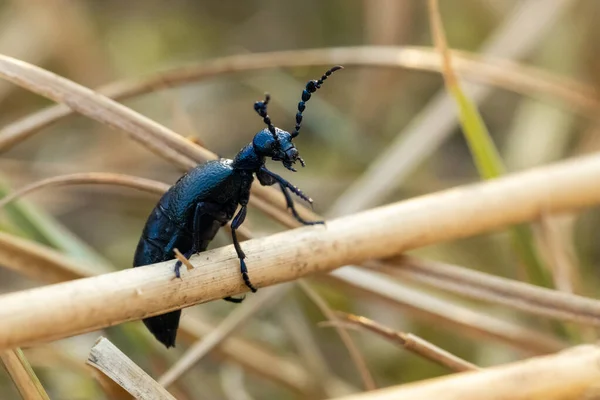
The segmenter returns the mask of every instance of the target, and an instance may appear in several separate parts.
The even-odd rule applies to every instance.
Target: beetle
[[[281,162],[286,169],[296,172],[293,166],[298,160],[304,168],[305,163],[292,141],[299,134],[306,103],[330,75],[343,67],[335,66],[324,73],[319,80],[310,80],[303,91],[296,116],[296,124],[292,133],[274,127],[267,113],[267,107],[270,100],[269,94],[265,94],[265,100],[254,103],[254,108],[267,127],[256,134],[251,142],[241,149],[233,160],[223,158],[207,162],[194,168],[180,178],[160,199],[148,218],[136,249],[133,262],[134,267],[163,262],[174,258],[174,249],[181,251],[186,258],[205,250],[220,228],[233,218],[231,225],[232,240],[240,263],[241,276],[246,286],[253,292],[258,291],[250,281],[243,251],[235,232],[245,220],[251,185],[255,174],[261,185],[268,186],[278,184],[285,198],[287,207],[295,218],[304,225],[324,224],[324,221],[307,221],[300,217],[294,205],[290,192],[312,204],[312,199],[282,177],[268,170],[265,165],[267,157]],[[175,311],[143,319],[144,324],[155,337],[168,348],[174,347],[181,311]],[[180,277],[181,262],[177,261],[174,270],[176,277]],[[227,297],[223,300],[239,303],[244,299]]]

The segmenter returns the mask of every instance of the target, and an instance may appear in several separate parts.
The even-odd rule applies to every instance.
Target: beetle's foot
[[[176,278],[181,279],[180,269],[182,265],[182,262],[178,260],[175,265],[174,268],[174,270]]]
[[[303,225],[325,225],[325,221],[323,220],[319,220],[321,221],[302,221]]]
[[[233,303],[237,303],[237,304],[241,303],[245,300],[245,296],[243,296],[239,298],[231,297],[232,296],[228,296],[222,299],[224,300]]]
[[[254,294],[257,290],[252,284],[249,277],[246,265],[244,259],[240,258],[240,265],[242,277],[245,284]]]

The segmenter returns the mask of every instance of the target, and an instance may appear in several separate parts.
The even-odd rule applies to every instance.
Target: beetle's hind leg
[[[177,261],[174,267],[174,270],[176,278],[181,279],[180,269],[183,264],[181,260],[177,259]],[[193,248],[182,254],[183,258],[185,258],[189,263],[189,258],[196,252],[195,248]]]

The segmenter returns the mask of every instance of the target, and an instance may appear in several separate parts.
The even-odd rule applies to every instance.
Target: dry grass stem
[[[44,179],[25,186],[11,193],[0,200],[0,208],[13,201],[26,195],[38,190],[50,187],[87,184],[102,184],[122,186],[128,187],[153,194],[162,195],[170,186],[164,183],[139,177],[121,174],[92,172],[93,173],[79,173],[57,176]]]
[[[544,288],[522,282],[512,280],[439,262],[422,260],[412,257],[400,257],[384,262],[374,262],[370,264],[377,269],[392,275],[426,284],[464,296],[508,306],[519,310],[554,319],[568,321],[592,326],[600,327],[600,301],[564,292]]]
[[[267,289],[247,300],[248,304],[243,307],[239,307],[230,313],[212,332],[196,342],[177,360],[175,364],[158,379],[158,382],[165,387],[172,385],[180,377],[197,363],[207,354],[233,333],[259,310],[263,310],[269,306],[275,306],[281,298],[287,291],[287,285]]]
[[[317,394],[321,397],[335,397],[334,392],[337,392],[336,388],[341,380],[337,376],[328,363],[328,356],[325,349],[320,346],[316,332],[312,329],[314,325],[300,305],[297,296],[288,296],[283,303],[273,310],[276,314],[275,319],[288,339],[292,348],[295,350],[293,357],[310,372],[312,378],[318,388]],[[344,395],[358,392],[359,388],[351,388],[351,384],[344,384],[349,390]]]
[[[74,82],[43,69],[7,56],[0,55],[0,76],[26,89],[59,103],[63,103],[72,109],[84,115],[107,125],[114,129],[123,130],[133,138],[158,155],[185,169],[194,167],[196,163],[185,154],[192,148],[203,154],[205,161],[211,153],[197,146],[193,146],[185,139],[170,130],[155,122],[112,100]]]
[[[175,248],[173,252],[174,252],[175,258],[181,262],[188,270],[188,271],[193,269],[194,267],[188,259],[176,248]]]
[[[217,155],[208,150],[196,145],[167,128],[136,112],[100,94],[62,77],[43,69],[10,57],[0,55],[0,76],[33,92],[65,105],[82,114],[116,129],[123,130],[147,148],[185,170],[195,167],[198,163],[217,158]],[[256,195],[250,198],[250,204],[254,206],[260,203],[263,199],[275,205],[283,211],[278,213],[272,209],[271,214],[291,223],[285,211],[286,206],[282,195],[274,188],[254,185],[251,192]],[[305,207],[298,204],[297,208],[300,214],[306,218],[309,214]]]
[[[21,349],[17,348],[0,353],[0,358],[21,396],[25,400],[49,400],[48,396],[36,375],[24,355]]]
[[[439,4],[437,0],[428,0],[429,22],[430,20],[432,34],[436,49],[440,52],[441,56],[442,69],[442,73],[447,87],[456,87],[458,84],[458,80],[455,74],[449,49],[447,44],[446,37],[442,23],[439,8]]]
[[[454,330],[458,329],[470,336],[483,336],[531,351],[546,353],[558,350],[564,346],[556,340],[546,337],[543,333],[531,331],[457,305],[438,300],[424,293],[409,289],[399,283],[381,278],[375,273],[355,268],[347,267],[333,273],[336,279],[356,289],[357,287],[373,296],[384,298],[396,305],[410,304],[409,310],[418,317],[425,316]],[[75,279],[92,275],[80,270],[76,271],[72,268],[78,268],[78,264],[67,257],[44,246],[5,235],[8,240],[3,241],[0,233],[0,261],[4,267],[11,268],[36,280],[46,283],[60,282],[64,279]],[[253,362],[254,359],[261,359],[269,356],[260,354],[246,357],[243,355],[252,354],[249,348],[228,351],[230,345],[224,345],[223,351],[228,358],[263,376],[274,379],[297,391],[305,385],[300,383],[310,378],[301,378],[299,383],[293,377],[296,373],[303,377],[300,367],[291,365],[273,370]],[[195,341],[214,329],[197,330],[200,322],[188,317],[181,320],[180,335],[190,341]],[[1,257],[6,252],[11,255],[10,247],[15,240],[23,243],[14,251],[20,257]],[[50,257],[50,263],[41,256],[47,253]],[[266,365],[276,365],[271,360]],[[187,330],[195,327],[194,331]],[[286,360],[279,360],[281,364]]]
[[[0,266],[11,269],[32,279],[47,283],[57,283],[90,276],[91,274],[81,266],[81,262],[70,259],[62,254],[39,244],[1,232],[0,233]]]
[[[554,287],[561,291],[569,293],[574,293],[581,288],[580,270],[574,261],[573,253],[569,247],[570,239],[561,235],[559,225],[559,219],[549,216],[543,215],[540,219],[538,226],[540,230],[534,231],[539,239],[541,249],[543,253],[547,255],[548,263],[552,269],[552,276],[554,280]]]
[[[344,327],[334,325],[334,326],[342,341],[348,350],[351,358],[357,369],[361,377],[365,390],[369,391],[377,389],[374,380],[360,351]],[[307,284],[303,281],[299,279],[298,284],[303,291],[319,309],[329,321],[336,322],[338,319],[335,313],[321,297]]]
[[[372,297],[376,296],[418,319],[423,320],[452,331],[458,331],[469,337],[496,341],[518,349],[527,354],[545,354],[558,351],[567,347],[566,343],[548,334],[494,317],[485,312],[476,311],[470,308],[459,304],[455,301],[428,294],[422,290],[413,289],[391,279],[387,276],[355,268],[345,267],[332,272],[333,277],[349,285],[356,290],[364,291]],[[378,288],[378,292],[374,292],[374,288]]]
[[[418,247],[479,234],[537,218],[542,211],[552,213],[571,212],[600,203],[600,187],[594,184],[600,174],[600,157],[591,156],[551,165],[498,179],[417,198],[330,221],[324,226],[306,227],[243,243],[252,279],[258,288],[299,278],[313,273],[326,272],[343,265],[360,263],[369,259],[388,258]],[[239,274],[239,263],[232,245],[201,253],[190,260],[197,268],[184,274],[186,279],[174,279],[172,261],[0,296],[0,320],[4,321],[0,329],[0,348],[9,348],[44,340],[52,340],[131,320],[139,319],[195,304],[238,294],[246,290]]]
[[[75,275],[69,271],[69,263],[68,259],[51,250],[33,243],[27,243],[26,247],[20,248],[22,254],[28,255],[37,261],[40,254],[50,253],[55,261],[51,263],[42,263],[36,262],[20,263],[5,257],[3,266],[25,273],[22,266],[28,266],[27,275],[40,281],[53,283],[62,281],[65,273],[73,279],[92,275],[85,274],[81,271]],[[476,312],[457,307],[457,313],[436,313],[431,308],[430,302],[420,303],[424,310],[419,310],[417,299],[422,299],[423,295],[417,296],[408,296],[412,299],[409,301],[398,298],[399,294],[404,293],[406,289],[401,286],[389,289],[392,294],[392,301],[399,301],[412,304],[418,309],[412,308],[416,313],[420,314],[424,313],[430,316],[436,315],[447,320],[453,325],[453,329],[466,329],[468,334],[472,327],[464,322],[464,318],[457,317],[465,312],[470,315]],[[518,340],[514,340],[515,333],[511,330],[509,323],[497,320],[493,324],[486,324],[482,322],[490,320],[494,322],[494,319],[487,316],[472,317],[472,321],[479,321],[477,332],[486,332],[486,336],[503,341],[510,344],[519,346],[522,342],[527,349],[528,335]],[[541,352],[548,352],[561,348],[552,341],[542,339],[535,348],[539,347]],[[374,284],[369,287],[363,284],[372,282],[372,276],[362,282],[362,289],[381,297],[380,284]],[[242,226],[238,231],[239,237],[243,240],[251,238],[250,232]],[[353,279],[352,275],[347,276],[335,275],[339,279],[352,285]],[[46,276],[52,277],[54,274],[57,278],[49,281]],[[513,332],[509,336],[504,335],[504,331]],[[391,282],[386,283],[394,287],[399,285]],[[505,329],[498,329],[496,325],[505,326]],[[369,274],[365,271],[359,271],[358,274]],[[548,348],[544,347],[547,343],[551,343]],[[35,184],[29,186],[42,187]],[[158,182],[156,186],[163,185]],[[131,177],[136,181],[136,177]],[[77,264],[72,263],[75,267]]]
[[[196,65],[191,65],[160,72],[146,77],[133,80],[116,82],[98,88],[97,92],[116,100],[122,100],[154,91],[200,81],[224,74],[274,68],[341,65],[354,66],[391,67],[441,72],[441,60],[439,54],[428,48],[380,46],[362,46],[360,47],[345,47],[248,54],[232,56],[212,60]],[[507,60],[484,58],[476,54],[456,51],[453,55],[456,71],[464,78],[500,87],[526,95],[557,97],[571,105],[578,111],[596,118],[597,111],[600,107],[593,93],[586,86],[532,67],[523,66]],[[57,105],[35,113],[7,126],[0,130],[0,152],[5,151],[42,129],[78,111],[63,105]]]
[[[64,255],[42,245],[4,234],[0,232],[0,263],[3,267],[15,270],[37,281],[45,283],[54,283],[91,276],[92,274],[82,270],[77,262]],[[220,345],[220,354],[230,360],[239,364],[250,371],[266,378],[282,384],[299,393],[311,393],[310,374],[296,363],[278,357],[268,352],[257,343],[251,343],[238,339],[230,338]],[[188,316],[181,321],[180,330],[180,336],[189,342],[199,340],[214,328],[194,318]],[[332,394],[340,395],[352,391],[341,381],[331,382],[335,390]],[[274,365],[278,365],[276,369],[270,368]]]
[[[241,338],[231,336],[226,338],[216,346],[213,353],[228,360],[236,363],[243,367],[249,372],[281,384],[298,393],[308,396],[313,396],[318,388],[318,384],[313,379],[311,374],[297,363],[289,359],[279,356],[256,343],[252,343]],[[196,318],[185,317],[181,320],[180,329],[180,337],[187,342],[194,342],[210,334],[216,327]],[[344,381],[337,379],[326,383],[326,387],[331,389],[329,396],[339,396],[354,392]]]
[[[98,370],[94,368],[89,367],[90,372],[93,377],[99,385],[107,398],[111,400],[131,400],[135,398],[128,392],[118,384],[107,376]]]
[[[383,400],[394,399],[413,400],[420,399],[475,400],[511,399],[518,400],[566,400],[595,398],[598,388],[597,384],[600,379],[600,347],[587,345],[573,348],[558,354],[535,358],[475,372],[468,372],[379,390],[372,392],[343,397],[343,400]]]
[[[101,372],[122,387],[136,399],[145,400],[175,400],[175,398],[141,369],[106,338],[100,337],[90,351],[87,363]]]
[[[473,364],[456,356],[421,338],[413,334],[393,330],[374,321],[365,317],[338,312],[337,314],[343,321],[360,327],[375,333],[394,343],[399,344],[407,350],[450,369],[457,372],[479,370],[480,368]]]

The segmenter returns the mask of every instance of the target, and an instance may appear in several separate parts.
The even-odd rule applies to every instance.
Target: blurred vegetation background
[[[426,2],[418,0],[237,1],[147,0],[5,0],[0,3],[0,53],[30,62],[92,88],[121,79],[141,77],[164,69],[235,54],[359,45],[432,46]],[[334,204],[338,214],[357,210],[344,207],[344,195],[364,188],[355,183],[397,146],[416,160],[399,171],[381,172],[374,178],[389,183],[391,190],[360,208],[383,204],[477,181],[479,177],[456,120],[453,102],[440,103],[445,89],[440,74],[400,68],[352,67],[335,75],[307,106],[303,131],[295,143],[308,166],[293,175],[272,162],[269,168],[282,173],[315,200],[315,211],[325,215]],[[582,83],[595,92],[600,84],[599,1],[497,0],[442,0],[440,8],[451,48],[518,61]],[[125,100],[124,104],[190,138],[223,157],[231,158],[264,126],[251,107],[267,90],[274,98],[269,113],[277,127],[293,129],[297,101],[307,80],[319,77],[325,67],[274,69],[225,75]],[[124,135],[79,115],[47,128],[0,156],[1,179],[14,188],[51,176],[77,172],[120,172],[172,183],[183,173]],[[36,212],[28,217],[35,228],[28,230],[12,215],[0,215],[1,229],[44,242],[35,225],[55,221],[95,252],[94,260],[87,251],[80,254],[90,264],[105,263],[120,269],[129,268],[144,222],[158,198],[123,188],[89,185],[40,191],[21,202]],[[510,173],[581,154],[596,152],[600,147],[598,123],[557,98],[533,99],[496,87],[468,84],[469,90],[487,88],[485,94],[474,97]],[[301,292],[294,290],[282,302],[262,311],[236,334],[303,365],[316,353],[328,371],[358,389],[362,385],[346,349],[333,329],[316,327],[325,317]],[[420,319],[410,312],[343,288],[310,281],[332,308],[367,316],[395,329],[413,332],[478,365],[487,366],[524,357],[523,353],[496,341],[465,336],[464,332]],[[25,351],[52,399],[103,398],[103,393],[83,364],[98,332]],[[596,209],[582,215],[560,216],[533,227],[542,247],[547,233],[558,239],[551,242],[571,265],[575,292],[597,298],[599,251],[596,242],[600,215]],[[303,396],[278,383],[249,374],[226,360],[210,357],[202,361],[176,385],[178,399],[249,398],[297,398]],[[516,279],[525,279],[506,231],[421,249],[414,254]],[[448,371],[370,334],[351,332],[379,387],[442,375]],[[183,353],[185,344],[167,352],[156,345],[138,321],[105,330],[104,334],[151,375],[157,377]],[[52,104],[47,100],[8,83],[0,81],[0,127]],[[548,330],[547,325],[505,308],[470,302],[444,294],[443,298],[519,324]],[[183,312],[216,324],[236,306],[216,301]],[[40,284],[0,268],[0,292],[9,292]],[[254,209],[244,225],[261,235],[284,229]],[[10,399],[18,395],[6,373],[0,371],[0,397]],[[229,236],[222,231],[213,246],[230,244]],[[242,393],[228,389],[238,384],[245,389]]]

